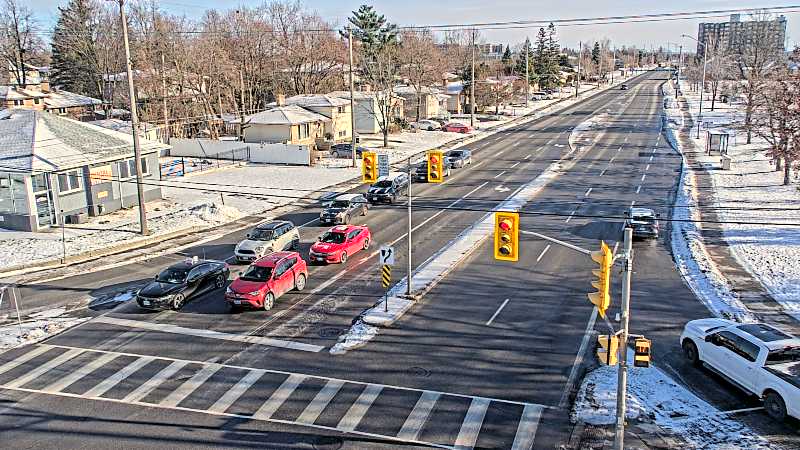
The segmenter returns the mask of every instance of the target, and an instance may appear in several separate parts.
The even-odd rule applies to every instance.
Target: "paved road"
[[[336,357],[326,352],[356,316],[382,295],[373,254],[377,246],[350,258],[346,266],[313,266],[306,291],[281,297],[272,312],[229,313],[217,291],[195,300],[179,312],[144,312],[129,304],[93,312],[98,318],[39,345],[0,354],[0,411],[4,436],[17,447],[193,447],[382,448],[440,446],[462,448],[550,448],[568,438],[568,401],[585,365],[578,351],[594,330],[605,331],[605,323],[595,321],[585,294],[589,289],[591,263],[585,256],[548,243],[525,238],[520,263],[499,264],[491,259],[488,243],[477,250],[392,329],[385,330],[367,347]],[[667,218],[680,161],[661,138],[658,87],[665,77],[651,74],[632,82],[628,91],[608,91],[554,115],[519,126],[474,143],[474,166],[457,171],[442,185],[415,185],[412,192],[421,208],[414,212],[413,262],[424,261],[475,221],[491,209],[566,153],[570,131],[589,116],[606,115],[609,126],[597,131],[596,142],[575,157],[574,165],[526,206],[522,226],[587,248],[602,238],[614,246],[621,233],[621,213],[631,204],[652,205]],[[729,407],[741,406],[741,395],[684,364],[675,341],[685,320],[709,315],[679,279],[663,239],[637,244],[632,329],[653,338],[657,363],[717,404]],[[24,298],[41,300],[65,295],[102,295],[142,284],[160,268],[192,255],[226,259],[244,231],[184,251],[111,269],[23,287]],[[379,206],[357,221],[371,227],[375,244],[395,243],[398,261],[405,261],[405,209]],[[306,207],[284,217],[302,225],[302,253],[323,230],[314,220],[320,210]],[[756,418],[755,425],[774,432],[785,431]],[[443,211],[442,206],[464,207],[463,211]]]

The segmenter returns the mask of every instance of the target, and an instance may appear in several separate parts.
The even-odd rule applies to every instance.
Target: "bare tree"
[[[415,120],[419,122],[421,111],[421,93],[424,86],[441,81],[442,74],[446,71],[447,67],[441,51],[435,44],[432,33],[428,30],[406,31],[400,37],[399,57],[401,62],[400,73],[415,89]]]
[[[711,111],[714,111],[717,98],[722,84],[727,80],[731,79],[735,69],[734,61],[726,48],[722,47],[711,47],[707,50],[706,61],[706,75],[705,80],[711,91]]]
[[[35,20],[31,11],[25,4],[21,5],[15,0],[4,0],[2,9],[0,13],[0,52],[4,60],[13,64],[17,72],[16,76],[17,82],[23,84],[27,83],[25,65],[30,58],[43,47],[41,39],[36,34],[34,30]]]
[[[788,185],[791,181],[791,172],[792,166],[800,156],[800,75],[795,74],[791,75],[784,70],[774,72],[768,77],[762,80],[758,94],[755,98],[752,120],[752,129],[754,133],[762,138],[769,144],[768,153],[775,163],[776,170],[783,168],[784,174],[783,184]]]

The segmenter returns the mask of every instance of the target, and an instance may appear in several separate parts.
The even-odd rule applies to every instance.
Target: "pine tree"
[[[601,54],[601,50],[599,42],[595,42],[591,54],[591,58],[592,62],[596,65],[599,65],[600,61]]]
[[[512,56],[510,48],[507,44],[506,47],[501,59],[501,63],[503,64],[504,68],[504,70],[508,73],[512,66]]]
[[[553,88],[558,86],[561,84],[560,71],[560,47],[558,42],[556,30],[554,24],[550,23],[547,29],[548,61],[546,73],[546,84],[548,88]]]
[[[396,43],[398,33],[397,26],[388,22],[384,15],[379,15],[372,6],[366,5],[361,5],[357,11],[353,11],[353,15],[348,19],[353,29],[353,39],[361,42],[364,50],[365,56],[373,55],[388,45]],[[346,36],[346,32],[342,32],[343,36]]]
[[[52,41],[51,83],[69,91],[93,97],[101,97],[101,77],[96,46],[96,38],[93,33],[94,28],[93,19],[95,15],[94,6],[89,0],[71,0],[66,7],[59,7],[60,16],[54,30]]]
[[[546,32],[544,28],[541,28],[537,34],[535,55],[533,65],[535,73],[536,71],[540,89],[546,88],[542,85],[547,83],[547,78],[550,55]]]

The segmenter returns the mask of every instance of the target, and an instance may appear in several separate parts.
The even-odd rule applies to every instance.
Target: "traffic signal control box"
[[[649,367],[651,358],[651,340],[644,338],[636,338],[635,340],[634,367]]]
[[[377,157],[377,153],[370,151],[363,151],[362,154],[362,182],[371,184],[376,182],[378,178]]]
[[[599,346],[597,350],[597,356],[602,365],[617,365],[618,361],[619,337],[615,335],[598,335],[598,342]]]
[[[515,212],[495,212],[494,242],[494,256],[496,260],[513,261],[518,261],[519,257],[519,215]]]
[[[440,183],[443,181],[444,169],[444,156],[443,151],[434,150],[427,152],[427,164],[428,182]]]

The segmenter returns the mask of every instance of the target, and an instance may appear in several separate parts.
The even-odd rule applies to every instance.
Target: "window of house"
[[[299,127],[299,139],[304,139],[309,137],[310,135],[310,124],[306,123],[307,124],[300,124]]]
[[[147,161],[146,157],[142,157],[140,161],[141,171],[142,175],[148,175],[149,173]]]
[[[81,188],[81,170],[73,170],[64,173],[60,173],[56,176],[58,177],[59,193],[68,193],[76,191]]]
[[[39,98],[35,98],[34,100],[34,104],[38,104],[36,105],[40,104],[40,100]]]
[[[122,180],[130,178],[129,167],[129,165],[127,161],[118,161],[117,163],[118,169],[119,179]]]
[[[13,102],[15,106],[23,106],[24,104],[24,100],[14,100]]]

